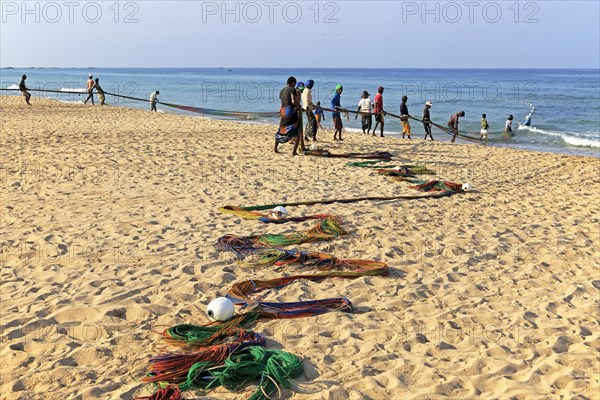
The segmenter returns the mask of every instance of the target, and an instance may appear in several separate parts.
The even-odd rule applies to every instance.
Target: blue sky
[[[594,1],[277,1],[224,2],[220,1],[50,1],[26,2],[1,0],[0,66],[5,67],[89,67],[351,67],[542,68],[600,68],[600,2]]]

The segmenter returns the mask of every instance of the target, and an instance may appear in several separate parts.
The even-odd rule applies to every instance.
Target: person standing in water
[[[510,114],[505,124],[504,137],[506,138],[514,136],[514,134],[512,128],[512,123],[514,118],[512,114]]]
[[[488,133],[489,125],[486,118],[486,114],[484,113],[483,112],[481,122],[480,141],[480,142],[484,139],[486,144],[488,140]]]

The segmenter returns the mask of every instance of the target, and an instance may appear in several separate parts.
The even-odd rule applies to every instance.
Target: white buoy
[[[473,188],[471,184],[467,182],[464,182],[462,186],[462,190],[465,192],[471,191]]]
[[[286,208],[282,206],[277,206],[271,210],[271,217],[274,219],[285,219],[288,215],[289,214]]]
[[[218,321],[222,322],[226,321],[230,319],[234,316],[235,311],[235,307],[232,301],[225,297],[218,297],[210,302],[207,308],[207,314],[210,319],[214,321]]]

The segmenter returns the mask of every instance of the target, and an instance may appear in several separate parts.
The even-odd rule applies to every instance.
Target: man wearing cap
[[[375,131],[380,123],[380,137],[384,137],[383,133],[384,129],[384,120],[383,101],[383,97],[382,95],[384,91],[384,87],[380,86],[374,100],[374,110],[376,123],[373,129],[373,136],[376,136]]]
[[[411,138],[411,129],[409,121],[409,116],[408,109],[406,103],[408,99],[408,98],[405,94],[402,98],[402,101],[400,107],[400,114],[401,118],[400,118],[403,126],[402,137],[403,139],[407,134],[409,141]]]
[[[358,104],[358,113],[362,113],[362,128],[363,134],[368,134],[371,128],[372,122],[372,117],[371,113],[372,109],[372,103],[369,97],[370,95],[366,90],[362,92],[362,97]],[[355,114],[355,121],[359,115]]]
[[[429,101],[427,101],[425,105],[425,107],[423,111],[423,124],[425,132],[425,135],[424,140],[426,140],[428,135],[430,137],[432,141],[434,140],[432,136],[431,127],[430,113],[429,110],[433,104]]]
[[[453,135],[451,141],[453,144],[459,132],[458,128],[459,122],[459,118],[465,116],[465,112],[464,111],[460,111],[460,112],[453,114],[448,122],[448,127],[453,133]]]
[[[87,104],[87,101],[91,99],[91,102],[93,106],[94,104],[93,93],[93,89],[95,85],[95,82],[92,75],[91,74],[88,76],[87,87],[88,96],[84,102],[84,104]]]
[[[337,84],[331,101],[332,117],[334,124],[334,136],[333,140],[338,140],[338,132],[339,134],[339,140],[343,140],[342,137],[342,131],[343,127],[341,113],[337,110],[341,109],[341,95],[343,91],[343,87],[341,84]]]
[[[317,122],[313,111],[315,107],[312,100],[312,94],[311,92],[315,82],[311,79],[306,82],[304,91],[302,93],[301,97],[302,105],[305,111],[307,116],[307,120],[305,136],[306,140],[310,140],[311,138],[316,141]]]

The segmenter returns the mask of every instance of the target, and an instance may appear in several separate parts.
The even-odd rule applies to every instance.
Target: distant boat
[[[232,69],[228,69],[228,72],[232,72],[233,70]]]

